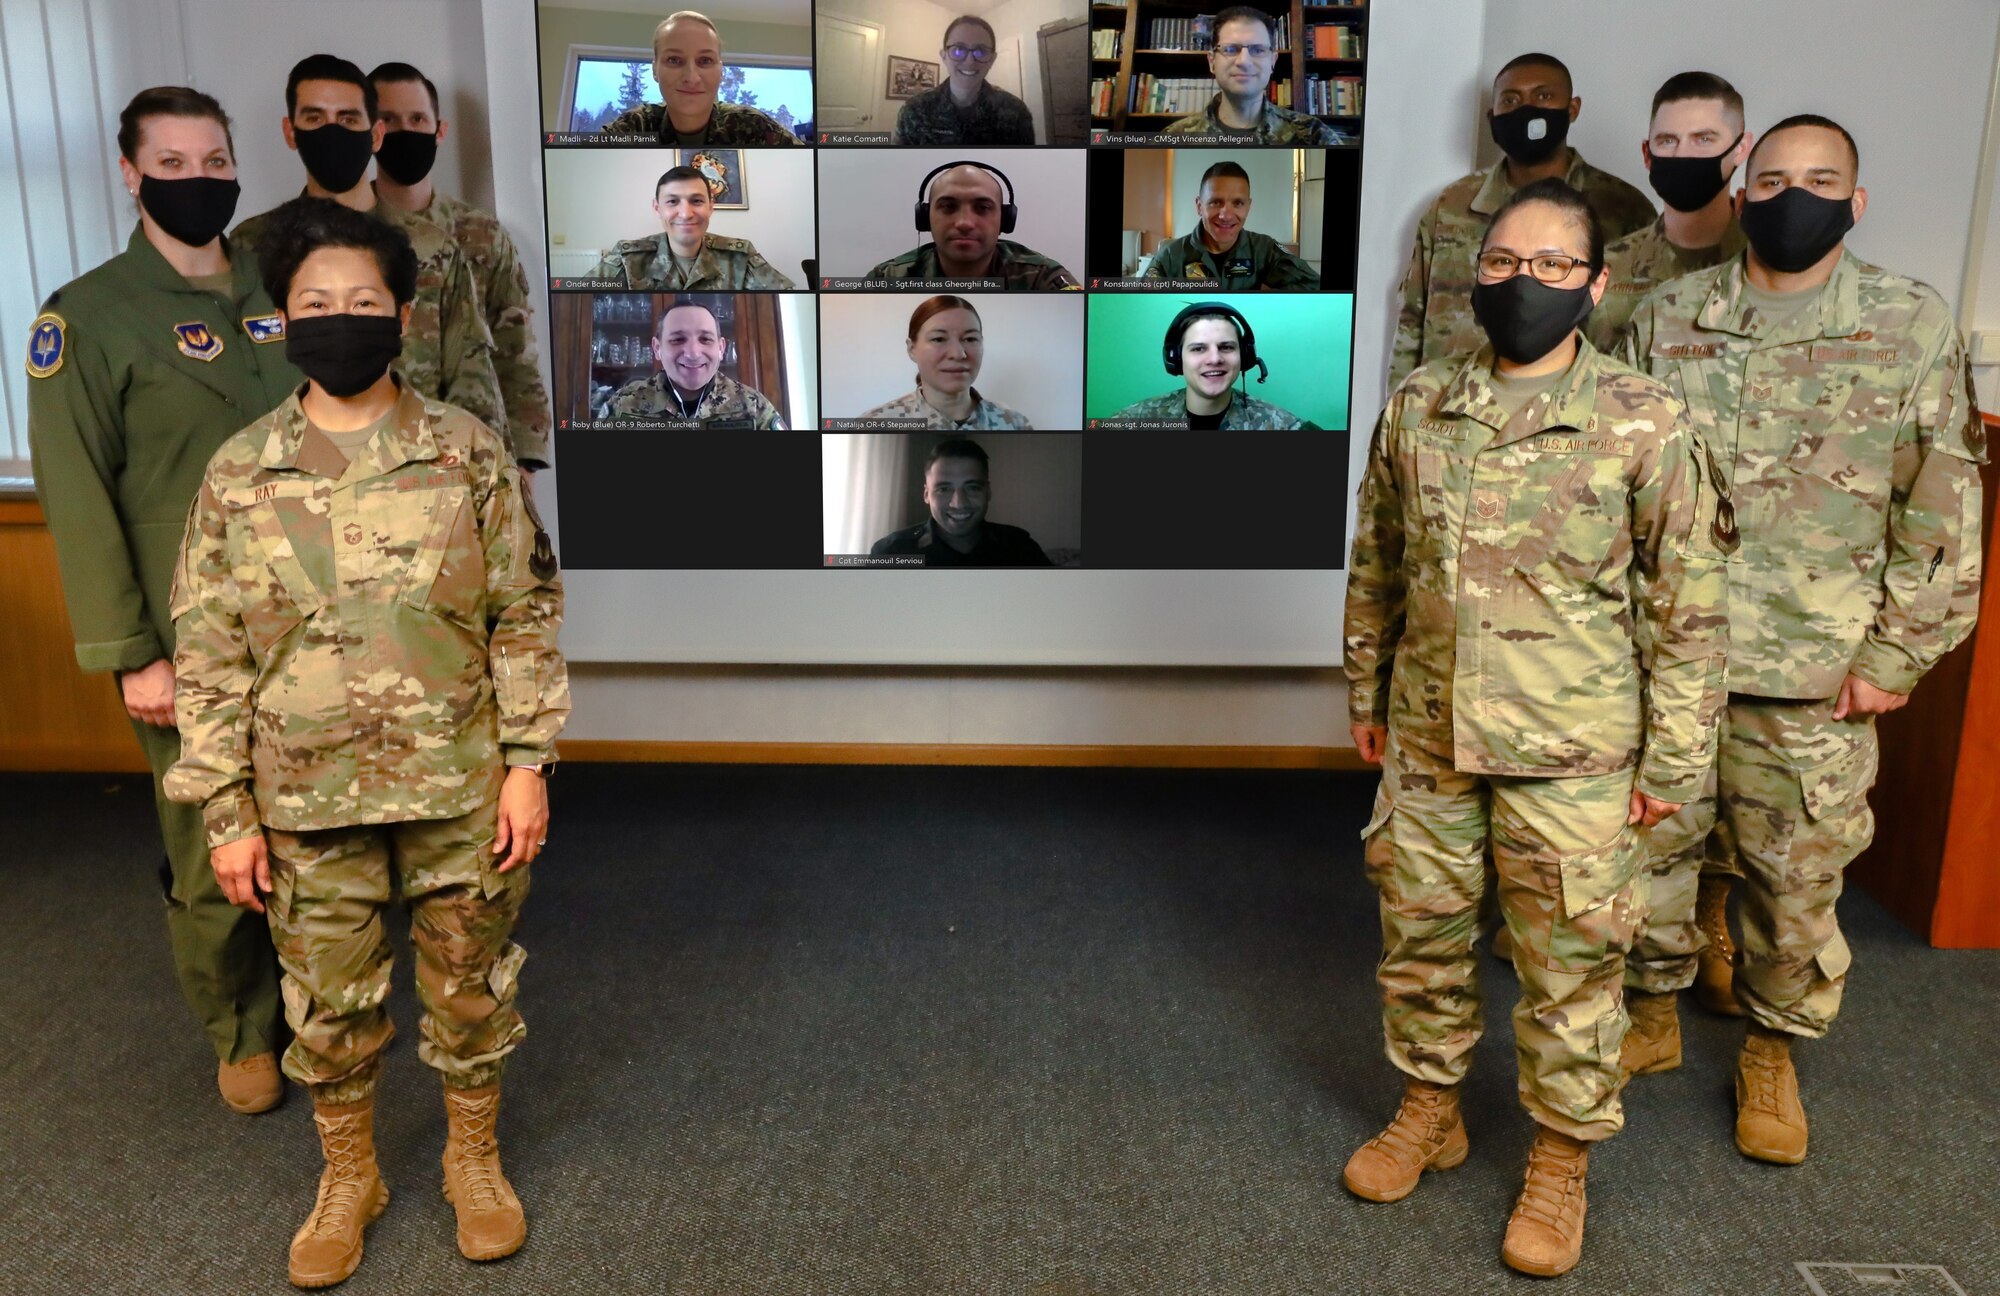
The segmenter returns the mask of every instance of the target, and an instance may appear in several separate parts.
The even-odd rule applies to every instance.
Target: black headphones
[[[1005,200],[1001,208],[1001,234],[1011,234],[1015,228],[1018,211],[1014,201],[1014,191],[1010,179],[997,168],[982,162],[967,159],[948,162],[936,167],[925,176],[919,186],[919,200],[915,205],[914,215],[916,232],[922,234],[931,232],[930,205],[926,192],[931,181],[944,172],[960,166],[972,166],[997,176],[1005,188]]]
[[[1268,369],[1256,354],[1254,334],[1246,318],[1234,308],[1220,301],[1203,301],[1190,304],[1177,313],[1170,324],[1163,341],[1163,362],[1168,373],[1177,376],[1182,374],[1181,340],[1186,326],[1193,319],[1206,316],[1225,318],[1232,321],[1239,334],[1240,354],[1239,373],[1245,373],[1253,367],[1259,371],[1259,384],[1267,381]]]

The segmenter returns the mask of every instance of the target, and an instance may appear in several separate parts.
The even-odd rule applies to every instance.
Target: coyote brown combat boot
[[[449,1127],[443,1156],[444,1196],[454,1206],[457,1222],[457,1244],[464,1257],[477,1261],[500,1259],[521,1249],[528,1230],[522,1206],[501,1169],[496,1133],[499,1092],[497,1085],[472,1090],[444,1089]]]
[[[1733,990],[1733,964],[1735,949],[1728,925],[1728,904],[1731,882],[1727,875],[1705,873],[1699,878],[1696,918],[1697,926],[1706,938],[1706,946],[1698,956],[1695,986],[1698,1000],[1706,1010],[1721,1015],[1739,1017],[1746,1015]]]
[[[1681,1034],[1677,1011],[1677,995],[1671,992],[1655,994],[1627,990],[1625,1001],[1630,1023],[1621,1050],[1621,1066],[1628,1076],[1661,1072],[1679,1067],[1682,1061]]]
[[[1740,1052],[1735,1084],[1738,1110],[1735,1126],[1735,1144],[1745,1156],[1770,1163],[1792,1165],[1801,1163],[1807,1155],[1808,1130],[1787,1036],[1753,1025]]]
[[[1460,1111],[1459,1094],[1455,1086],[1443,1086],[1412,1078],[1407,1080],[1405,1094],[1396,1116],[1384,1132],[1363,1145],[1347,1162],[1343,1176],[1346,1186],[1359,1197],[1376,1202],[1394,1202],[1411,1194],[1425,1170],[1449,1170],[1465,1161],[1469,1146]]]
[[[289,1280],[300,1288],[324,1288],[340,1283],[353,1273],[362,1259],[364,1228],[381,1214],[390,1196],[380,1177],[372,1139],[372,1098],[345,1105],[315,1105],[314,1117],[326,1161],[313,1210],[292,1241],[289,1262]]]
[[[224,1060],[218,1062],[217,1076],[218,1090],[226,1105],[240,1114],[259,1114],[275,1108],[285,1096],[284,1082],[273,1053],[267,1050],[234,1064]]]
[[[1588,1165],[1589,1144],[1542,1126],[1530,1151],[1523,1188],[1507,1227],[1502,1250],[1502,1260],[1514,1270],[1534,1276],[1555,1277],[1570,1271],[1581,1257],[1586,1207],[1585,1179]]]

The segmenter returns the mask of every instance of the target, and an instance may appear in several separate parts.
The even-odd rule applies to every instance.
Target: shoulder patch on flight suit
[[[31,326],[26,368],[32,378],[45,378],[53,375],[61,368],[66,352],[66,321],[55,313],[46,311],[36,317]]]
[[[1184,267],[1183,274],[1189,280],[1206,279],[1209,277],[1205,264],[1193,262]]]
[[[1225,277],[1230,278],[1250,275],[1252,271],[1252,264],[1248,256],[1232,260],[1225,265],[1223,273]]]
[[[173,331],[178,339],[178,348],[183,355],[205,362],[213,362],[224,350],[223,340],[212,331],[206,322],[200,320],[180,323],[173,326]]]
[[[264,344],[283,341],[285,337],[285,321],[282,315],[276,312],[267,315],[244,317],[240,322],[253,343]]]

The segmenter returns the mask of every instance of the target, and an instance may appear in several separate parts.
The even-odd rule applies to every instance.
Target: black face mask
[[[349,314],[288,317],[285,343],[287,360],[330,395],[343,398],[356,396],[380,379],[402,350],[402,331],[399,317]]]
[[[1757,258],[1779,273],[1795,273],[1812,266],[1838,245],[1854,224],[1851,197],[1827,198],[1813,194],[1803,187],[1790,186],[1773,197],[1759,201],[1744,201],[1738,220]]]
[[[1493,140],[1511,159],[1524,165],[1534,165],[1547,159],[1564,144],[1570,124],[1567,107],[1543,108],[1524,106],[1507,113],[1489,115],[1489,127]]]
[[[379,168],[398,184],[410,186],[420,183],[430,172],[435,164],[438,143],[436,134],[406,130],[388,132],[375,156]]]
[[[312,178],[330,193],[344,193],[356,187],[365,172],[374,148],[372,130],[351,130],[335,123],[308,130],[294,127],[294,138],[302,161]]]
[[[211,177],[165,179],[142,175],[137,193],[141,206],[160,228],[172,238],[191,247],[205,247],[226,229],[234,213],[240,194],[240,186],[236,180]]]
[[[1593,306],[1588,284],[1574,289],[1555,288],[1522,273],[1496,283],[1476,282],[1471,298],[1475,318],[1485,331],[1498,356],[1516,364],[1526,364],[1546,356],[1589,316]]]
[[[1680,212],[1694,212],[1707,205],[1726,186],[1730,172],[1724,169],[1724,160],[1742,139],[1741,135],[1720,154],[1713,157],[1652,157],[1649,173],[1650,184],[1668,207]]]

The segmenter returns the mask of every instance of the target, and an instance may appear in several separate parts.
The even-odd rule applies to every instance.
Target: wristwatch
[[[545,780],[552,778],[555,762],[543,762],[538,764],[516,766],[512,768],[532,771]]]

